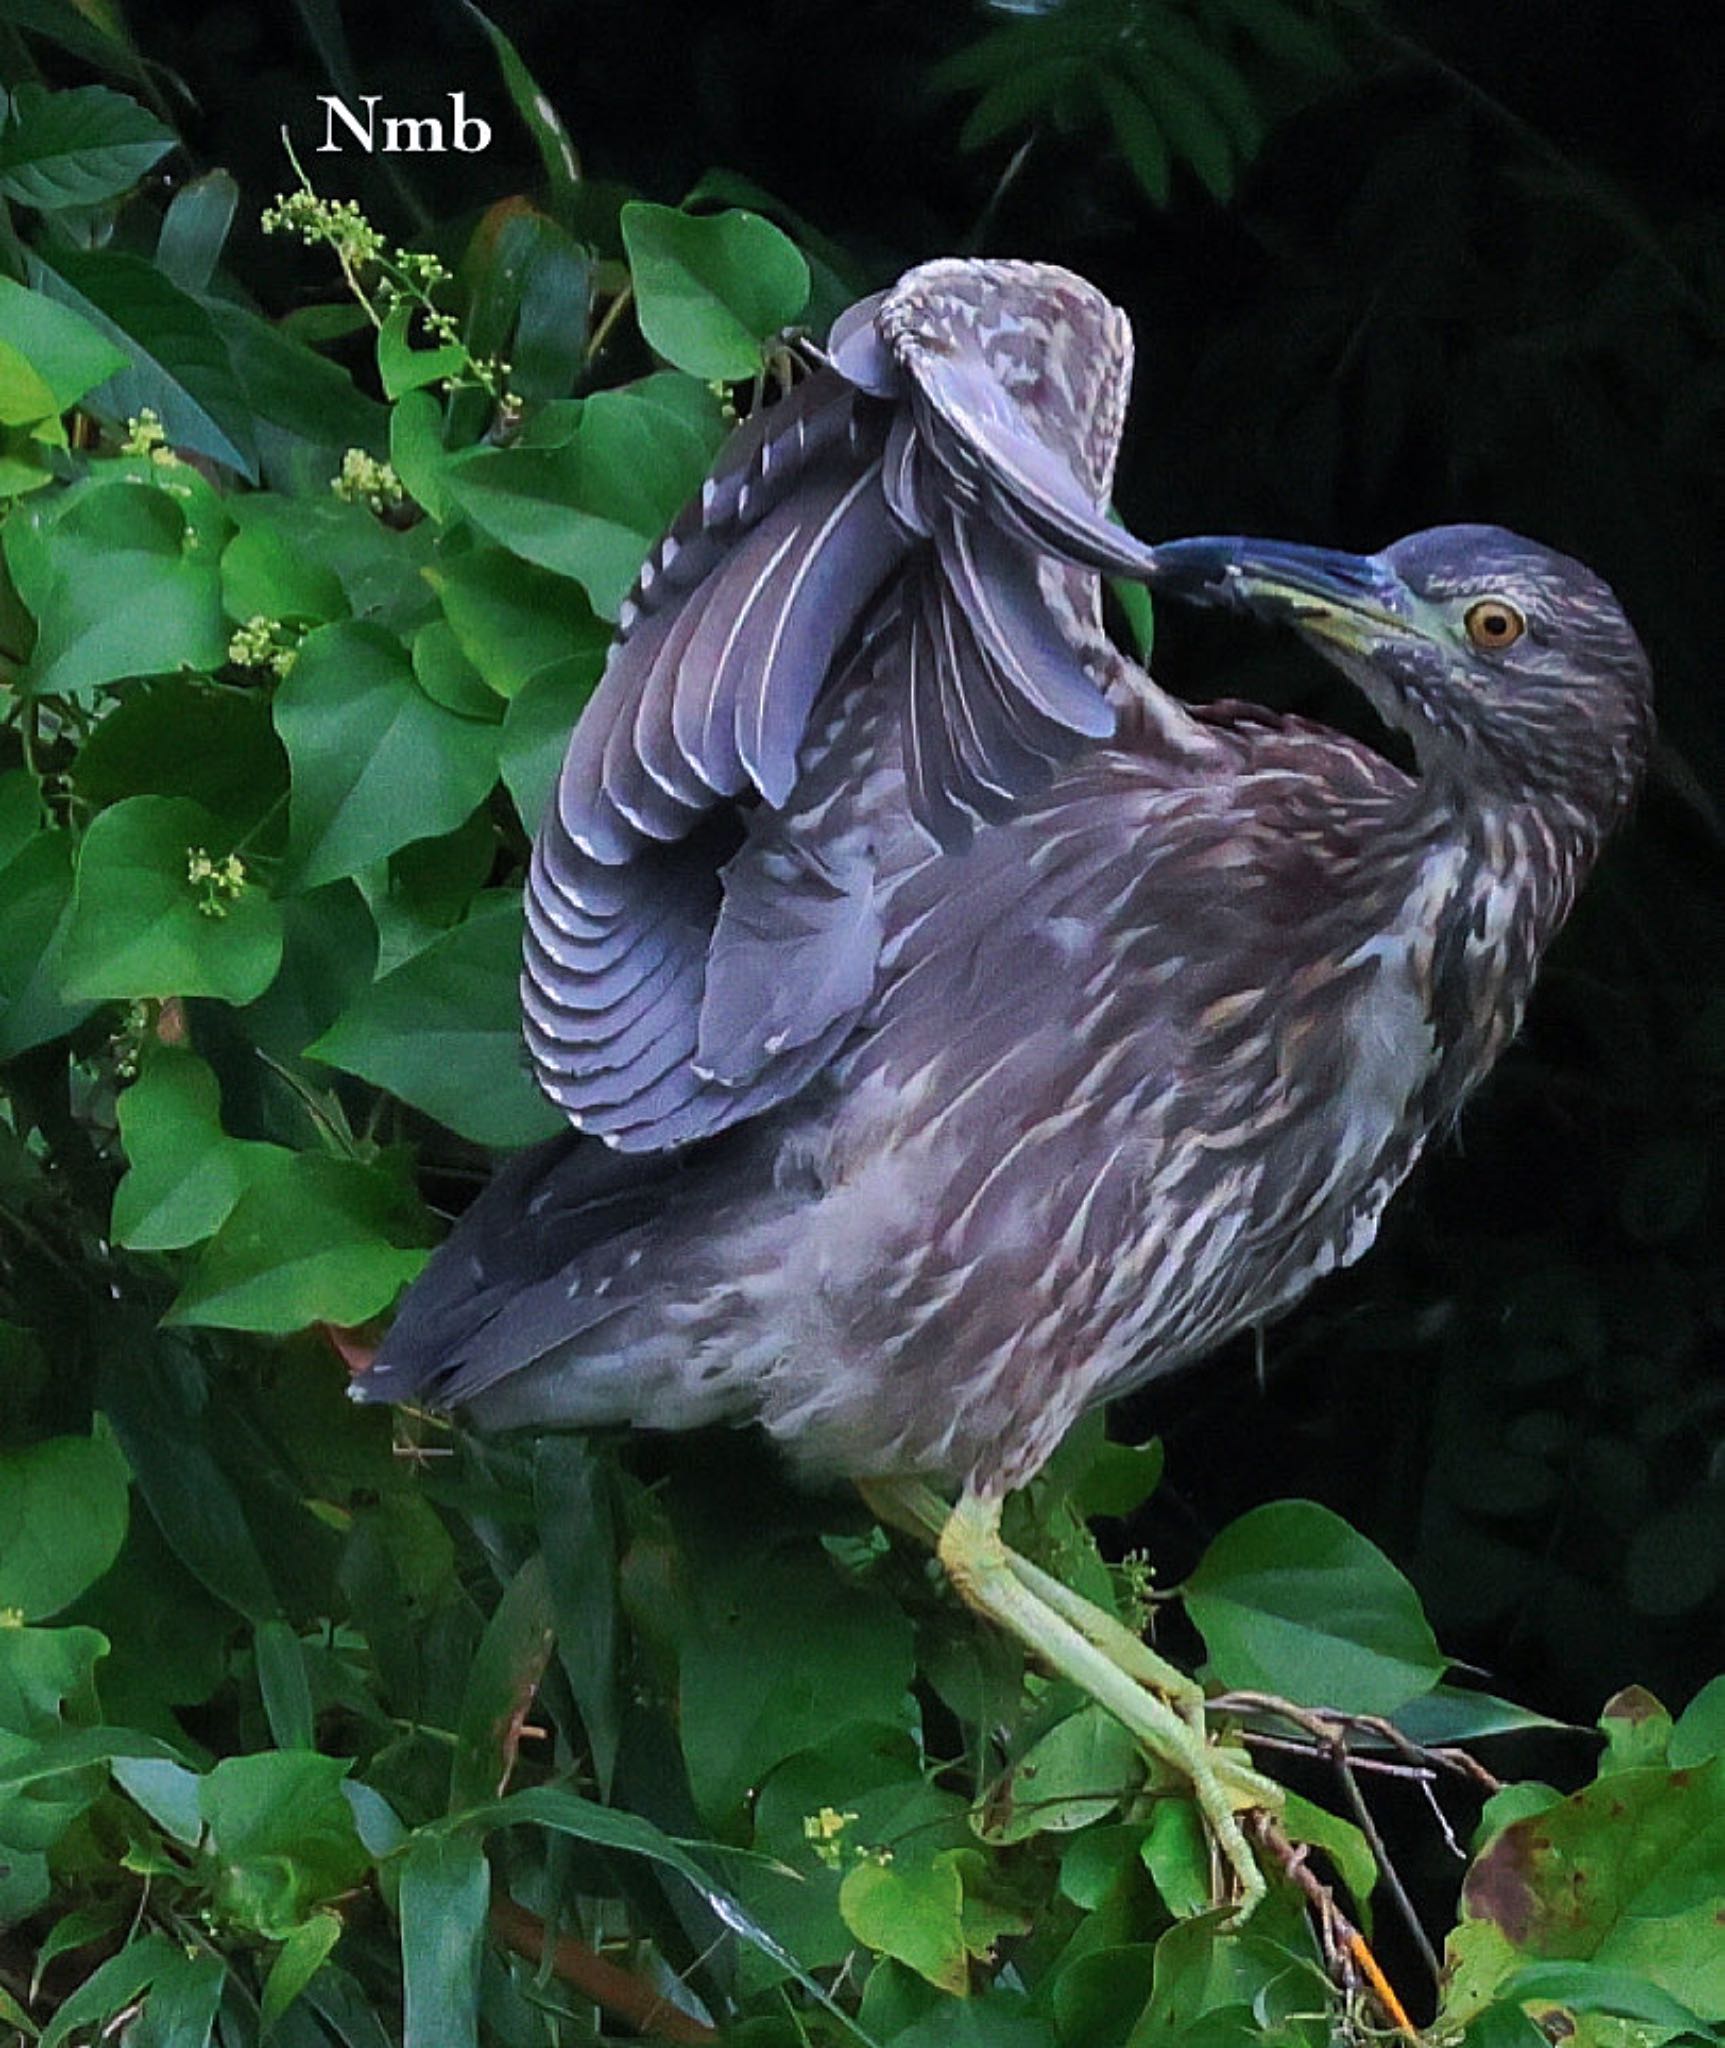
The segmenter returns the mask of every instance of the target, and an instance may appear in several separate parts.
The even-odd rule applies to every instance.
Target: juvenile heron
[[[507,1164],[411,1292],[360,1393],[466,1410],[483,1427],[760,1421],[803,1466],[859,1480],[882,1513],[931,1535],[957,1588],[1189,1774],[1249,1908],[1263,1886],[1237,1814],[1278,1796],[1241,1755],[1205,1741],[1199,1691],[1117,1623],[1001,1545],[999,1511],[1085,1409],[1200,1356],[1367,1250],[1389,1197],[1515,1033],[1539,958],[1641,777],[1651,727],[1648,664],[1610,589],[1579,563],[1491,526],[1424,531],[1370,558],[1240,539],[1142,546],[1104,517],[1131,363],[1124,316],[1068,272],[1007,262],[936,262],[841,319],[825,366],[745,424],[643,570],[534,849],[522,1000],[536,1075],[579,1131]],[[1100,571],[1291,623],[1413,741],[1416,776],[1336,731],[1240,703],[1182,706],[1104,637]]]

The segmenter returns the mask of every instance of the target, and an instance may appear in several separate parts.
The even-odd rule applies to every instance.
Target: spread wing
[[[944,262],[924,266],[835,325],[828,365],[738,429],[703,488],[652,553],[623,612],[605,674],[575,733],[532,860],[522,994],[527,1042],[541,1087],[581,1127],[630,1152],[685,1144],[787,1098],[828,1058],[870,998],[878,940],[866,848],[818,859],[775,840],[772,814],[794,797],[800,753],[818,700],[848,675],[897,695],[910,810],[941,847],[961,849],[979,824],[1004,817],[1080,746],[1111,734],[1115,715],[1101,690],[1096,571],[1148,578],[1153,555],[1103,516],[1131,366],[1125,316],[1070,272],[1025,264]]]

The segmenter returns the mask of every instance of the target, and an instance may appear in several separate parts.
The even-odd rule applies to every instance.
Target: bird
[[[747,418],[641,570],[534,844],[520,997],[530,1063],[571,1130],[506,1162],[411,1288],[356,1395],[462,1412],[482,1429],[759,1423],[806,1474],[855,1481],[880,1516],[928,1539],[960,1596],[1104,1705],[1191,1782],[1245,1917],[1265,1888],[1242,1817],[1277,1805],[1279,1789],[1205,1724],[1202,1689],[1134,1633],[1002,1543],[1000,1513],[1083,1413],[1262,1325],[1370,1247],[1389,1199],[1516,1034],[1541,956],[1642,779],[1652,734],[1649,661],[1610,587],[1577,560],[1491,525],[1433,527],[1368,556],[1240,536],[1142,544],[1108,515],[1133,359],[1128,321],[1093,285],[1049,263],[937,259],[841,315],[808,375]],[[1108,637],[1102,577],[1286,626],[1333,663],[1412,749],[1412,767],[1324,725],[1235,700],[1184,704]]]

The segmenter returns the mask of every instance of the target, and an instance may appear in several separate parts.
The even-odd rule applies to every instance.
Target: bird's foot
[[[1188,1781],[1221,1858],[1232,1874],[1236,1899],[1234,1925],[1244,1922],[1265,1893],[1265,1880],[1240,1817],[1256,1812],[1279,1813],[1284,1800],[1280,1787],[1255,1769],[1242,1749],[1212,1739],[1205,1722],[1202,1689],[1118,1620],[1006,1546],[999,1535],[1000,1504],[967,1492],[951,1510],[924,1486],[875,1482],[862,1489],[877,1514],[933,1543],[949,1581],[968,1605],[998,1625],[1114,1715],[1152,1756]]]

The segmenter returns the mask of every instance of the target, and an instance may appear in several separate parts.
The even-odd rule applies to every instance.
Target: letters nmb
[[[318,101],[325,109],[325,134],[317,153],[340,153],[344,142],[338,138],[338,123],[366,153],[446,153],[451,146],[460,153],[477,153],[489,147],[493,136],[490,122],[467,111],[464,91],[449,93],[450,113],[448,128],[439,116],[379,116],[381,94],[360,94],[363,119],[338,95],[318,95]]]

